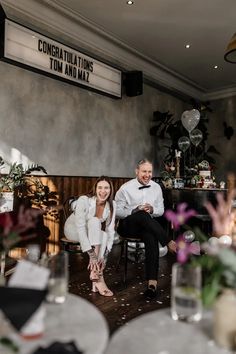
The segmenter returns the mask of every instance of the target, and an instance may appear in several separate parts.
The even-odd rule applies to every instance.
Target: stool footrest
[[[65,243],[77,245],[80,245],[80,243],[81,242],[77,241],[70,240],[65,237],[64,237],[60,239],[60,242]]]
[[[72,252],[73,253],[77,253],[82,251],[81,248],[80,243],[79,241],[75,241],[67,239],[66,237],[62,237],[60,240],[61,243],[64,251]]]

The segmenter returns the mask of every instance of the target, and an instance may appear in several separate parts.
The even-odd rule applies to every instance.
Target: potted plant
[[[167,150],[167,154],[162,158],[165,165],[173,163],[176,160],[175,151],[180,149],[183,153],[180,167],[181,176],[185,176],[187,184],[189,184],[191,179],[195,174],[196,167],[201,160],[206,160],[213,166],[216,162],[215,155],[220,155],[220,153],[213,145],[207,146],[207,140],[209,135],[208,128],[209,119],[208,118],[206,112],[212,112],[208,102],[196,102],[195,100],[191,100],[191,105],[193,106],[193,110],[199,110],[201,119],[199,121],[197,130],[203,135],[200,142],[193,139],[192,132],[187,131],[183,124],[182,119],[174,119],[172,114],[168,111],[164,112],[157,111],[153,112],[153,116],[152,125],[150,129],[150,135],[158,138],[158,141],[162,141],[161,145]]]
[[[2,208],[2,211],[11,211],[13,207],[13,199],[18,200],[19,204],[23,204],[28,207],[33,206],[37,208],[42,209],[47,213],[54,217],[58,217],[58,213],[57,209],[53,209],[58,203],[58,196],[56,192],[50,190],[48,186],[44,184],[38,177],[31,174],[31,173],[36,172],[42,172],[47,175],[45,168],[36,164],[29,166],[25,169],[22,164],[14,163],[10,165],[9,172],[6,174],[0,174],[0,213]],[[4,160],[0,156],[0,169],[6,166]],[[9,209],[8,205],[12,206]],[[2,206],[4,202],[4,209]]]
[[[21,163],[12,163],[9,168],[9,172],[6,174],[0,174],[0,191],[13,191],[18,187],[24,184],[25,184],[25,177],[33,172],[38,171],[40,171],[47,175],[47,172],[44,167],[40,166],[36,164],[29,166],[25,169]],[[6,164],[6,163],[1,156],[0,159],[0,169],[2,169]]]
[[[58,218],[58,208],[54,208],[58,205],[58,194],[54,191],[50,191],[49,187],[42,182],[38,177],[30,175],[26,175],[24,179],[24,183],[18,189],[18,196],[24,204],[28,204],[31,206],[44,210],[44,214],[50,215],[51,217]]]

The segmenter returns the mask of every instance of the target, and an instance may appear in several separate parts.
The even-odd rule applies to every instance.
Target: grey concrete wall
[[[236,152],[235,148],[236,144],[236,96],[224,99],[218,100],[211,103],[211,106],[214,112],[208,114],[209,118],[209,135],[208,144],[214,145],[220,153],[220,156],[216,155],[216,168],[214,172],[218,181],[222,180],[227,181],[227,175],[230,171],[236,173]],[[224,134],[224,122],[226,122],[227,126],[231,126],[234,130],[233,136],[228,140]]]
[[[46,168],[49,174],[66,175],[97,176],[103,174],[120,177],[133,177],[135,163],[141,158],[147,157],[155,161],[155,175],[157,175],[161,156],[160,148],[156,139],[152,138],[149,134],[153,112],[157,110],[164,112],[168,110],[175,115],[176,119],[180,117],[184,109],[183,102],[173,97],[146,85],[142,96],[132,97],[123,96],[121,100],[112,99],[69,84],[52,79],[0,61],[0,155],[9,162],[22,161],[26,164],[32,162],[40,164]]]

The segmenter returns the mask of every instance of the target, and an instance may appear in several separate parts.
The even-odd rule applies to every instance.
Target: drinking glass
[[[67,293],[68,287],[68,253],[64,252],[61,252],[51,258],[48,265],[50,270],[50,275],[48,285],[48,290],[47,301],[49,302],[58,303],[62,303],[65,301]]]
[[[194,267],[190,265],[186,264],[184,265],[175,263],[172,268],[172,278],[171,301],[171,315],[174,320],[180,320],[190,322],[200,321],[202,315],[201,287],[201,267],[199,266]]]

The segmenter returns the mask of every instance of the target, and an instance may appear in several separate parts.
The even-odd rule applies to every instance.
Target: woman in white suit
[[[104,280],[103,273],[106,263],[107,256],[112,247],[114,238],[115,210],[115,201],[113,201],[114,192],[111,180],[108,177],[102,176],[95,182],[91,194],[79,197],[77,201],[73,203],[73,213],[68,218],[65,223],[64,229],[65,235],[69,240],[79,241],[83,252],[87,252],[89,256],[89,263],[88,268],[90,272],[90,279],[93,283],[92,291],[97,292],[104,296],[111,296],[113,295],[112,291],[108,288]]]

